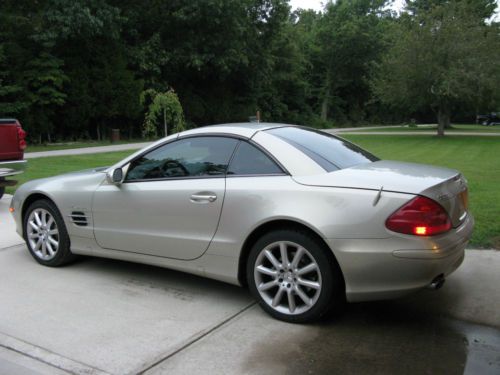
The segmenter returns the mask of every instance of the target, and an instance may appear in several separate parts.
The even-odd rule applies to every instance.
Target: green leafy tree
[[[25,81],[29,90],[30,110],[29,115],[31,119],[30,123],[31,125],[33,136],[38,136],[41,142],[42,133],[47,134],[48,141],[52,141],[50,133],[53,131],[53,117],[57,108],[65,105],[66,95],[63,91],[63,86],[67,78],[62,69],[63,64],[61,60],[46,52],[42,52],[36,58],[29,62],[28,69],[25,73]]]
[[[127,48],[122,38],[122,27],[125,20],[122,16],[119,8],[100,0],[49,0],[49,6],[44,9],[42,25],[34,39],[45,45],[50,45],[56,55],[65,62],[65,72],[70,79],[66,87],[67,103],[61,111],[61,118],[70,119],[62,130],[66,134],[85,134],[101,139],[107,134],[110,128],[131,128],[134,122],[138,122],[140,114],[140,106],[137,99],[142,91],[142,82],[138,80],[127,64]]]
[[[175,87],[181,101],[188,121],[200,124],[245,120],[260,107],[266,114],[266,119],[278,119],[298,110],[293,102],[288,106],[288,99],[300,94],[301,83],[296,84],[296,73],[292,74],[285,80],[277,78],[285,76],[287,66],[300,64],[300,60],[295,61],[294,42],[286,30],[289,19],[289,7],[286,0],[225,0],[167,1],[145,0],[139,3],[132,0],[117,0],[110,2],[121,9],[127,20],[124,29],[125,38],[130,46],[131,61],[139,75],[145,82],[145,86],[160,90],[167,85]]]
[[[22,85],[12,80],[9,74],[9,63],[4,52],[4,46],[0,44],[0,117],[12,116],[16,116],[29,105],[26,101],[20,98],[23,91]]]
[[[316,47],[311,57],[315,74],[312,78],[316,85],[317,95],[320,102],[320,111],[322,120],[326,120],[331,117],[340,122],[357,122],[363,120],[365,116],[364,109],[365,105],[371,98],[370,88],[368,83],[371,72],[371,64],[381,58],[382,46],[383,21],[391,15],[385,10],[386,0],[339,0],[326,4],[325,13],[318,21],[315,30],[315,39]]]
[[[408,1],[408,13],[403,15],[394,28],[391,40],[392,46],[382,62],[377,68],[377,72],[373,80],[374,89],[380,99],[394,108],[405,108],[410,111],[416,111],[423,108],[431,108],[437,115],[438,135],[444,135],[445,128],[449,127],[453,108],[464,104],[474,106],[489,100],[500,85],[500,60],[492,56],[493,51],[500,51],[500,34],[498,24],[489,24],[485,21],[493,14],[492,1],[488,0],[468,1],[469,0],[427,1]]]
[[[182,106],[177,95],[172,89],[165,92],[157,92],[153,89],[147,89],[141,95],[141,104],[145,104],[148,100],[149,102],[143,126],[143,135],[146,137],[153,137],[157,136],[160,122],[163,126],[163,131],[165,138],[168,134],[168,130],[169,124],[171,129],[175,133],[184,130],[184,118]]]

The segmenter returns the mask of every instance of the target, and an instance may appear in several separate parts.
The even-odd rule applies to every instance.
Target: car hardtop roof
[[[193,129],[185,131],[179,134],[179,137],[201,134],[231,134],[251,138],[256,132],[280,127],[284,127],[295,126],[295,125],[276,123],[264,123],[262,122],[258,123],[250,122],[245,123],[234,123],[211,125]]]

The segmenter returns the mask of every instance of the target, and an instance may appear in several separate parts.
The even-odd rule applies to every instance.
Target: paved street
[[[375,135],[406,135],[410,136],[419,135],[436,135],[436,129],[422,130],[404,130],[398,131],[394,130],[388,131],[385,129],[392,128],[398,128],[402,126],[397,125],[395,126],[371,127],[359,127],[343,128],[323,129],[323,131],[333,134]],[[500,127],[498,132],[465,131],[448,131],[445,135],[462,136],[491,136],[496,137],[500,136]],[[423,125],[418,127],[422,128],[427,126]]]
[[[133,143],[123,144],[104,146],[86,147],[82,148],[68,149],[48,151],[36,152],[28,152],[24,154],[25,159],[55,156],[77,155],[86,154],[102,153],[109,152],[131,150],[139,149],[148,146],[152,142],[143,142],[141,143]]]
[[[139,143],[135,143],[101,146],[79,148],[37,152],[28,152],[23,155],[27,159],[55,156],[75,155],[101,153],[118,151],[133,150],[139,149],[148,146],[152,142],[143,142]],[[399,126],[385,126],[379,131],[366,131],[369,129],[375,129],[372,127],[343,128],[327,129],[323,129],[323,131],[333,134],[381,135],[435,135],[436,131],[384,131],[384,129],[398,127]],[[500,130],[498,133],[478,132],[454,132],[447,133],[451,135],[468,136],[500,136]]]
[[[0,374],[248,374],[401,374],[443,373],[450,374],[499,374],[500,367],[500,252],[489,250],[468,250],[464,264],[446,283],[440,291],[434,292],[426,290],[401,300],[349,305],[345,314],[339,318],[312,325],[291,325],[274,320],[261,311],[245,289],[169,270],[112,260],[85,258],[69,266],[55,269],[40,266],[32,259],[21,239],[15,234],[11,217],[7,210],[11,196],[5,196],[0,203]]]
[[[326,129],[326,133],[337,134],[341,135],[344,134],[370,135],[436,135],[436,131],[427,131],[423,130],[417,131],[400,131],[402,132],[394,131],[358,131],[344,131],[340,129]],[[469,132],[450,132],[445,135],[454,135],[465,136],[472,137],[470,136],[489,137],[500,137],[500,133],[491,133]]]
[[[346,135],[344,134],[363,135],[403,135],[407,136],[422,135],[436,135],[436,131],[371,131],[351,130],[347,131],[340,129],[326,129],[325,131],[333,134]],[[500,133],[474,132],[463,132],[456,131],[452,132],[449,132],[445,135],[450,136],[478,136],[495,137],[499,137]]]

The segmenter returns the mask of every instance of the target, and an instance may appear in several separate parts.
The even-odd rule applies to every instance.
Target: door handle
[[[198,203],[214,202],[217,198],[216,194],[212,193],[197,193],[190,196],[190,198],[191,202]]]

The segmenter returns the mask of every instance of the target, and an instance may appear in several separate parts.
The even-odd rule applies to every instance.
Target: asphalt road
[[[468,250],[463,266],[448,279],[443,289],[434,292],[426,290],[401,300],[349,305],[343,316],[313,325],[291,325],[274,320],[261,311],[245,289],[165,269],[105,259],[85,258],[69,266],[55,269],[40,266],[31,257],[22,241],[14,231],[12,220],[7,210],[10,197],[6,196],[0,204],[0,374],[259,374],[424,374],[500,374],[500,252],[489,250]]]
[[[403,135],[407,136],[422,135],[436,135],[436,131],[369,131],[349,130],[349,131],[338,129],[327,129],[323,131],[333,134],[337,134],[341,135],[345,134],[362,135]],[[474,132],[466,132],[454,131],[446,133],[446,135],[457,136],[478,136],[495,137],[499,137],[500,133]]]
[[[143,142],[141,143],[134,143],[80,148],[48,151],[36,152],[28,152],[23,155],[27,159],[44,157],[89,154],[139,149],[147,146],[151,144],[151,142]],[[388,126],[384,127],[379,131],[365,131],[368,129],[373,129],[373,127],[340,128],[330,129],[323,129],[323,131],[333,134],[346,134],[369,135],[435,135],[436,131],[385,131],[382,129],[400,127],[399,125],[397,126]],[[450,135],[467,136],[500,136],[500,132],[496,133],[480,132],[455,132],[449,132]]]
[[[42,157],[74,155],[89,154],[110,152],[139,149],[148,146],[153,142],[143,142],[141,143],[134,143],[103,146],[86,147],[82,148],[68,149],[48,151],[34,152],[28,152],[24,154],[25,159],[38,158]]]

